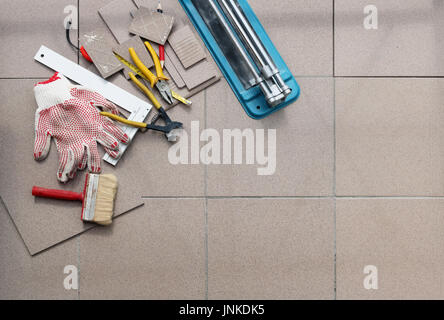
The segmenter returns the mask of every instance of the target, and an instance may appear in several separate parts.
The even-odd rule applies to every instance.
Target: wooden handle
[[[61,190],[53,189],[47,189],[35,186],[32,189],[32,195],[38,197],[50,198],[55,199],[64,200],[79,201],[83,202],[84,198],[84,197],[83,193],[78,193],[70,191]]]

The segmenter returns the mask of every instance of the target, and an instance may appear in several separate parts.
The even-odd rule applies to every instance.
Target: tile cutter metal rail
[[[179,0],[223,73],[243,107],[249,116],[256,119],[264,118],[274,112],[287,106],[298,98],[300,91],[298,84],[268,36],[246,0]]]

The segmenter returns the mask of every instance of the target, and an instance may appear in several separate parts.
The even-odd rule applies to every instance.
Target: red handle
[[[41,197],[57,199],[64,200],[71,200],[75,201],[75,200],[83,202],[84,197],[83,193],[78,193],[70,191],[51,189],[47,189],[35,186],[32,189],[32,195],[37,197]]]
[[[81,46],[80,49],[80,51],[83,57],[88,61],[92,63],[93,61],[88,54],[83,46]]]
[[[161,61],[165,61],[165,50],[163,45],[159,45],[159,60]]]

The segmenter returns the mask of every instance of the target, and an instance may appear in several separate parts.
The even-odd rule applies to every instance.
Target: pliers
[[[173,98],[171,90],[167,82],[170,79],[164,75],[162,67],[156,52],[149,42],[145,40],[145,45],[150,53],[152,57],[155,66],[156,72],[156,76],[144,65],[135,52],[134,48],[129,48],[129,52],[132,59],[135,65],[139,68],[142,73],[150,83],[151,88],[157,87],[162,98],[169,104],[173,104]]]
[[[140,81],[136,77],[132,72],[128,72],[131,79],[149,98],[152,102],[155,107],[158,111],[159,117],[154,119],[150,124],[145,123],[141,122],[134,122],[108,112],[101,112],[100,114],[107,117],[120,122],[134,127],[148,129],[158,131],[164,133],[168,140],[168,141],[173,142],[177,141],[179,134],[178,129],[181,129],[184,125],[180,122],[176,122],[172,121],[162,106],[158,101],[152,92]],[[156,124],[159,119],[161,119],[165,122],[165,126],[160,126]]]

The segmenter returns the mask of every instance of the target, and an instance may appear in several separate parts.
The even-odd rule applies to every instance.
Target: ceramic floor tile
[[[216,129],[223,140],[223,130],[228,129],[248,129],[253,130],[258,142],[262,134],[257,129],[262,129],[266,139],[266,146],[271,142],[270,148],[266,147],[265,156],[269,158],[268,164],[264,165],[259,164],[262,157],[256,157],[253,165],[247,164],[246,139],[244,140],[242,165],[223,165],[209,164],[208,169],[208,195],[215,196],[319,196],[331,195],[333,188],[333,85],[332,79],[322,78],[317,79],[309,78],[300,78],[301,95],[295,103],[263,120],[254,120],[248,117],[235,97],[225,79],[207,90],[207,128]],[[220,144],[220,158],[222,163],[223,156],[229,158],[229,153],[223,151],[223,141]],[[276,143],[274,149],[273,144],[272,133],[269,129],[276,129]],[[251,142],[249,150],[260,152],[260,148],[256,148]],[[259,168],[269,168],[264,172],[258,172]],[[276,150],[276,156],[273,156],[272,149]],[[230,163],[234,163],[234,152]],[[275,166],[272,162],[276,158]]]
[[[444,113],[442,106],[444,95],[444,79],[400,79],[336,79],[336,101],[337,195],[348,195],[392,196],[401,195],[426,196],[444,195],[444,150],[442,142],[444,135],[443,123]]]
[[[77,290],[66,290],[64,286],[64,280],[68,275],[63,273],[65,266],[70,265],[77,266],[78,259],[77,252],[77,244],[76,240],[72,240],[65,242],[56,248],[34,257],[30,256],[5,207],[0,199],[0,300],[19,299],[77,299]]]
[[[337,204],[337,229],[336,233],[337,241],[337,299],[444,299],[442,266],[444,262],[442,231],[444,227],[444,219],[442,213],[444,209],[444,199],[338,199]],[[372,283],[377,285],[377,289],[365,289],[364,280],[370,273],[363,274],[365,266],[372,266],[370,277],[377,275],[377,281]]]
[[[0,21],[1,30],[0,39],[1,45],[0,50],[0,54],[3,58],[0,64],[0,77],[12,77],[16,78],[29,77],[45,77],[47,73],[44,67],[34,60],[34,56],[42,44],[71,59],[77,61],[77,52],[70,47],[65,37],[64,19],[69,16],[69,10],[74,9],[73,19],[76,20],[77,12],[77,8],[72,4],[76,1],[64,0],[58,0],[40,1],[36,0],[26,1],[14,1],[0,0]],[[77,32],[72,30],[71,39],[75,44],[77,41]],[[66,7],[68,13],[63,13]]]
[[[444,76],[444,59],[442,54],[444,47],[442,39],[444,35],[444,5],[443,1],[427,0],[420,1],[414,0],[377,0],[370,2],[366,0],[336,0],[335,5],[335,74],[341,76]],[[364,8],[369,5],[375,5],[378,11],[378,29],[367,30],[364,26],[364,18],[369,15],[364,13]]]
[[[118,222],[108,229],[96,229],[81,236],[80,241],[80,265],[81,269],[80,288],[80,299],[205,299],[205,226],[204,199],[150,199],[145,201],[145,206],[136,210],[132,214],[119,218]]]
[[[256,0],[249,3],[274,44],[294,75],[332,75],[333,65],[332,59],[333,53],[333,12],[332,1],[326,0],[287,0],[271,2],[267,0]]]
[[[213,200],[209,199],[208,204],[208,295],[211,299],[332,299],[334,295],[334,230],[333,201],[328,199],[235,199]]]

